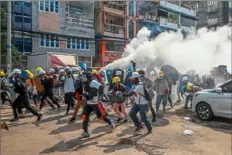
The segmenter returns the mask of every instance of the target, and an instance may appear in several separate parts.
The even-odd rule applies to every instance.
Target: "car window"
[[[226,93],[232,93],[232,82],[229,83],[221,87],[223,92]]]

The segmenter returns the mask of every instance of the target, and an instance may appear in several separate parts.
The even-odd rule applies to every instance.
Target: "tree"
[[[6,67],[7,61],[7,13],[5,7],[6,9],[6,6],[2,4],[2,8],[0,8],[1,24],[1,61],[0,68],[2,67]],[[12,64],[19,64],[20,60],[20,54],[15,46],[12,45]]]

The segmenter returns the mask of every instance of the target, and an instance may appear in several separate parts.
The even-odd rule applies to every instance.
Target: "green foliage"
[[[1,24],[1,62],[4,66],[7,62],[7,30],[6,32],[7,24],[7,15],[6,11],[3,7],[1,8],[0,8]],[[17,49],[17,48],[12,45],[12,63],[15,64],[19,62],[20,60],[20,54]]]

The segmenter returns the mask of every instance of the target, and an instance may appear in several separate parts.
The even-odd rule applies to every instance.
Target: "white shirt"
[[[143,97],[144,95],[144,89],[142,83],[141,82],[137,85],[135,85],[135,87],[133,91],[137,94],[135,96],[134,94],[135,104],[146,104],[149,102]],[[141,94],[143,95],[140,95]]]

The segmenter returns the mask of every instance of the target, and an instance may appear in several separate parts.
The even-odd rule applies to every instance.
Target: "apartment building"
[[[126,43],[128,38],[127,25],[128,14],[127,11],[128,10],[126,1],[96,1],[95,4],[95,32],[96,52],[97,56],[95,60],[95,65],[99,65],[104,66],[109,63],[110,63],[119,58],[120,58],[124,50],[125,44]]]
[[[228,10],[229,14],[228,12],[229,16],[228,22],[230,23],[231,26],[232,22],[232,1],[229,1],[229,6]]]
[[[33,1],[35,2],[18,1],[12,2],[13,32],[13,44],[17,47],[19,51],[25,54],[34,54],[52,52],[56,53],[69,54],[74,54],[78,57],[76,58],[77,63],[85,62],[88,66],[92,66],[92,57],[95,56],[95,48],[94,15],[94,2],[70,1],[54,1]]]
[[[229,20],[229,1],[199,1],[198,7],[197,10],[197,15],[199,19],[197,26],[199,28],[203,27],[214,28],[212,27],[216,28],[218,26],[222,26],[228,24]]]

